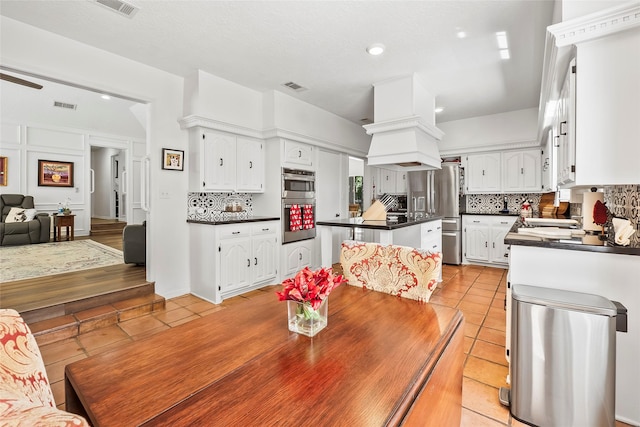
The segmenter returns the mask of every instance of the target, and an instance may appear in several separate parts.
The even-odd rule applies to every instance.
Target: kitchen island
[[[438,252],[442,252],[442,216],[430,216],[425,218],[415,219],[409,219],[403,218],[397,221],[373,220],[364,221],[361,217],[328,221],[317,221],[321,242],[321,261],[323,266],[331,266],[335,260],[342,240],[359,240],[379,243],[385,245],[393,244],[423,249]],[[349,234],[336,233],[336,230],[347,230]],[[365,234],[361,231],[369,231]]]
[[[524,236],[517,231],[524,224],[518,219],[505,238],[505,244],[510,245],[509,268],[507,296],[507,351],[510,347],[510,313],[511,285],[520,284],[559,289],[598,295],[623,304],[628,309],[628,332],[616,332],[616,419],[634,425],[640,425],[640,406],[638,402],[637,386],[640,382],[640,369],[637,364],[640,359],[640,247],[630,246],[609,246],[595,236],[589,235],[567,239],[558,239]]]

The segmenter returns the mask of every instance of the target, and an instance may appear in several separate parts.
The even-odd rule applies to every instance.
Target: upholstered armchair
[[[56,408],[53,395],[38,345],[28,326],[16,310],[0,308],[0,424],[10,426],[88,426],[86,420],[80,416],[63,411]]]
[[[125,263],[130,264],[145,265],[146,261],[146,220],[141,224],[133,224],[125,226],[123,230],[123,255]]]
[[[340,262],[343,270],[343,274],[348,284],[365,288],[419,301],[428,302],[432,293],[436,289],[442,266],[442,253],[395,245],[384,245],[354,241],[343,241],[341,249]]]
[[[36,213],[33,197],[19,194],[2,194],[0,197],[0,210],[1,214],[0,231],[0,246],[29,244],[36,243],[44,243],[49,242],[51,222],[50,216],[46,213]]]

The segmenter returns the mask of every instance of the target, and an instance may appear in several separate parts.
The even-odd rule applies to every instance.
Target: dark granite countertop
[[[187,220],[187,223],[203,224],[212,225],[220,225],[231,224],[246,223],[268,221],[278,221],[281,219],[278,217],[270,217],[253,216],[242,219],[231,219],[210,221],[196,220]]]
[[[365,222],[361,217],[328,221],[317,221],[315,225],[324,226],[328,226],[352,228],[374,229],[383,230],[394,230],[442,219],[442,216],[430,216],[430,217],[418,219],[410,219],[399,216],[398,221],[381,220],[377,221],[370,220]]]
[[[520,219],[518,219],[507,234],[504,239],[505,244],[512,245],[529,246],[547,248],[571,250],[632,255],[640,256],[640,246],[619,246],[617,245],[611,246],[605,241],[601,241],[597,235],[585,235],[581,237],[573,237],[570,239],[563,239],[531,236],[519,234],[518,229],[524,226],[524,222]]]

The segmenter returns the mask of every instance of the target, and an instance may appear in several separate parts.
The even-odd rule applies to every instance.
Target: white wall
[[[182,117],[183,79],[156,69],[21,23],[2,16],[0,22],[0,56],[3,65],[143,100],[149,102],[149,111],[147,119],[147,148],[150,159],[150,210],[148,226],[148,279],[156,282],[156,292],[168,298],[189,292],[188,269],[188,229],[185,220],[185,212],[187,189],[187,172],[165,171],[161,169],[161,147],[187,150],[187,133],[180,130],[177,120]],[[187,154],[184,169],[188,168],[189,158]],[[166,198],[160,199],[159,192],[166,194]]]
[[[368,151],[371,138],[362,127],[336,115],[277,91],[271,91],[264,94],[264,128],[267,133],[275,128],[296,135],[313,138],[315,143],[326,148],[334,149],[354,155],[365,156]]]
[[[537,139],[538,111],[537,107],[515,111],[448,122],[437,123],[437,127],[445,133],[439,145],[441,156],[450,155],[458,155],[472,152],[513,148],[518,148],[539,145]]]
[[[185,79],[184,112],[184,116],[194,115],[245,127],[256,130],[262,130],[263,126],[262,103],[262,94],[258,92],[208,73],[198,70]]]

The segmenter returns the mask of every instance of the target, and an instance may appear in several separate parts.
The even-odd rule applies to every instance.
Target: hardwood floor
[[[147,284],[145,267],[122,263],[105,267],[3,283],[0,289],[0,308],[14,308],[26,317],[38,320],[42,317],[38,314],[33,314],[34,311],[54,307],[58,312],[61,310],[69,312],[74,307],[73,302],[104,296],[105,301],[109,302],[110,294]],[[112,233],[102,233],[92,236],[76,237],[77,240],[89,239],[122,251],[122,222],[120,222]],[[95,221],[102,224],[117,223],[117,221],[101,220],[92,219],[92,223]],[[79,303],[74,306],[83,308],[86,304]]]

